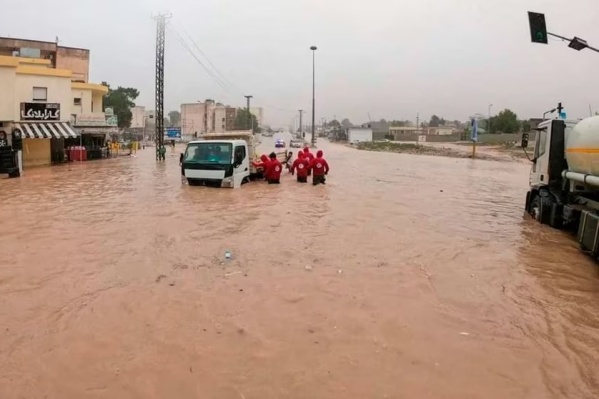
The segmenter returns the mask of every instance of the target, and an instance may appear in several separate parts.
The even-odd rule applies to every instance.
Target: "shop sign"
[[[111,117],[114,116],[114,111],[112,107],[106,107],[104,110],[104,112],[107,117]]]
[[[75,115],[74,122],[74,126],[107,126],[107,122],[106,117],[104,113],[91,113],[89,114],[83,114]]]
[[[175,139],[181,139],[181,128],[179,127],[171,127],[165,129],[165,137],[170,140]]]
[[[60,103],[21,103],[21,116],[20,114],[21,120],[52,121],[56,121],[60,120]]]
[[[117,116],[110,116],[109,118],[107,113],[106,121],[106,125],[109,126],[114,127],[118,126],[118,120]]]

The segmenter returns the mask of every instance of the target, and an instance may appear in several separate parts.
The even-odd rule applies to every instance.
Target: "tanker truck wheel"
[[[530,208],[530,213],[533,218],[542,224],[548,224],[550,220],[551,216],[552,201],[547,197],[542,196],[539,192],[533,199]]]

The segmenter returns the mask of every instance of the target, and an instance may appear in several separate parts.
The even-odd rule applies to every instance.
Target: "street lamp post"
[[[491,108],[493,105],[494,104],[489,104],[488,109],[488,124],[487,128],[488,132],[486,133],[490,134],[491,132]]]
[[[312,133],[311,144],[313,148],[315,145],[315,52],[318,48],[316,46],[312,46],[311,45],[310,50],[312,50],[313,56],[313,88],[312,109]]]

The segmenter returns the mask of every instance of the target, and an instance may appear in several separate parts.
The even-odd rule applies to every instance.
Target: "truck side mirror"
[[[524,133],[522,134],[521,147],[523,148],[527,148],[528,146],[529,135],[528,133]]]

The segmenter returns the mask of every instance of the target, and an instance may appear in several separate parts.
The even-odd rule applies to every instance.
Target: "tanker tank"
[[[568,163],[568,169],[569,171],[588,175],[599,176],[599,116],[593,116],[585,119],[576,124],[572,130],[566,132],[566,159]]]

